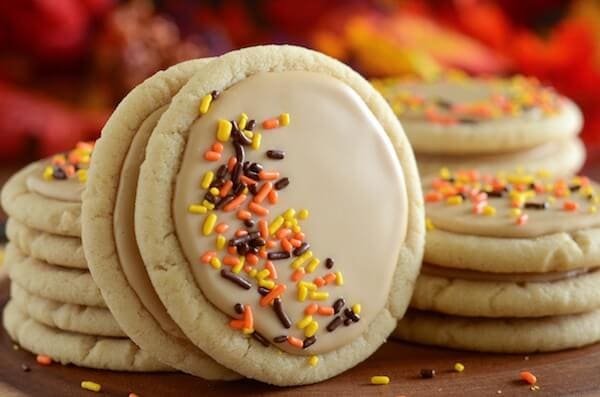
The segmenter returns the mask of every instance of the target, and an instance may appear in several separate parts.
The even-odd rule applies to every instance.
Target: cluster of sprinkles
[[[479,83],[488,85],[491,91],[490,95],[480,100],[470,101],[452,102],[446,99],[434,97],[430,98],[413,92],[403,84],[405,80],[391,78],[372,81],[373,86],[382,94],[391,105],[397,116],[406,117],[413,115],[419,117],[423,116],[430,122],[446,125],[462,124],[472,124],[488,120],[504,117],[515,117],[534,109],[541,111],[545,115],[550,116],[558,113],[562,105],[562,100],[551,88],[542,86],[538,80],[522,76],[515,76],[511,78],[498,78],[474,79],[460,73],[455,73],[449,76],[441,76],[438,81],[446,81],[465,86]],[[425,84],[430,82],[421,82]]]
[[[572,213],[586,211],[593,214],[597,212],[597,205],[600,201],[600,197],[591,184],[589,178],[582,176],[574,176],[571,180],[561,179],[552,179],[549,172],[542,170],[534,174],[519,170],[512,173],[501,172],[495,175],[481,173],[476,170],[464,170],[453,173],[446,168],[442,168],[438,176],[431,181],[425,192],[425,202],[430,203],[444,202],[447,206],[470,205],[472,214],[490,217],[501,216],[507,216],[512,219],[515,226],[521,226],[527,224],[529,220],[528,211],[545,211],[551,209],[556,209]],[[509,209],[507,214],[499,214],[497,207],[493,205],[491,199],[503,199],[508,201]],[[433,223],[427,218],[426,223],[428,231],[434,229]],[[588,204],[585,208],[581,208],[580,200]],[[575,195],[579,195],[580,201],[575,199]]]
[[[200,233],[207,237],[215,235],[215,248],[201,254],[200,262],[219,271],[222,279],[245,290],[256,289],[259,308],[271,310],[283,327],[291,333],[279,335],[270,340],[255,330],[252,305],[237,303],[233,309],[239,315],[229,322],[230,327],[252,337],[265,346],[284,343],[298,349],[305,349],[317,343],[317,332],[323,328],[328,332],[333,332],[341,326],[349,326],[360,321],[361,304],[347,304],[345,297],[336,297],[332,306],[322,303],[333,298],[326,287],[344,285],[343,272],[333,270],[335,263],[334,258],[319,259],[311,249],[310,243],[302,230],[301,222],[309,217],[309,210],[289,208],[282,213],[273,215],[269,207],[278,203],[281,192],[287,188],[292,181],[275,170],[267,170],[261,163],[247,160],[246,150],[260,151],[263,133],[287,126],[292,121],[288,112],[258,123],[243,112],[237,120],[219,119],[216,124],[215,141],[204,153],[204,160],[213,163],[221,163],[202,175],[200,186],[205,192],[201,200],[188,206],[188,213],[204,216]],[[279,280],[277,268],[286,261],[293,270],[290,281],[296,285],[296,300],[307,303],[302,318],[292,319],[286,311],[283,295],[288,287],[285,280]],[[219,92],[214,91],[200,100],[199,115],[204,115],[209,111],[211,103],[219,97]],[[235,212],[240,224],[235,230],[231,225],[219,222],[218,212]],[[271,149],[264,152],[265,158],[281,161],[287,156],[285,150]],[[223,158],[225,144],[232,144],[235,154],[227,159]],[[308,365],[317,366],[319,358],[313,355],[308,360]],[[292,328],[302,334],[302,338],[291,335]],[[225,236],[229,230],[230,237]]]
[[[94,142],[79,142],[74,149],[67,152],[55,155],[51,159],[49,165],[44,168],[43,173],[43,179],[48,180],[65,180],[73,178],[77,178],[82,183],[87,182],[87,169],[89,166],[94,146]]]

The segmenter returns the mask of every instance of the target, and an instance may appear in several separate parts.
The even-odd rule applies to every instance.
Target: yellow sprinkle
[[[240,130],[244,130],[246,127],[248,121],[248,117],[246,113],[242,113],[238,121],[238,125]]]
[[[214,204],[209,202],[210,201],[204,200],[203,199],[202,205],[208,209],[209,210],[213,210],[214,208]]]
[[[252,268],[248,273],[249,276],[253,278],[255,278],[257,274],[258,271],[256,269]]]
[[[285,221],[284,223],[284,227],[287,228],[291,228],[292,226],[292,222],[290,221]]]
[[[309,216],[309,211],[307,209],[303,209],[298,213],[298,217],[300,220],[304,220],[308,218]]]
[[[313,258],[306,267],[306,272],[310,273],[314,272],[314,271],[320,263],[320,260],[317,258]]]
[[[232,125],[230,121],[222,119],[221,118],[218,122],[217,132],[216,136],[219,141],[223,142],[227,142],[230,138],[232,129]]]
[[[297,225],[296,226],[292,226],[292,230],[294,233],[298,233],[302,231],[301,227]]]
[[[487,216],[495,216],[496,212],[496,209],[492,206],[488,205],[483,208],[483,214]]]
[[[313,318],[311,315],[307,315],[296,323],[297,328],[302,329],[306,328],[313,320]]]
[[[509,215],[514,218],[518,218],[522,213],[522,210],[519,208],[511,208],[509,211]]]
[[[294,218],[289,221],[290,222],[292,226],[297,226],[299,225],[298,220],[299,219]]]
[[[217,250],[221,250],[225,247],[226,241],[226,237],[220,234],[217,237],[216,242],[216,246]]]
[[[435,229],[435,225],[433,223],[430,218],[426,218],[426,227],[427,231],[431,231]]]
[[[450,179],[451,175],[449,169],[444,167],[445,168],[441,168],[439,172],[439,177],[442,179]]]
[[[220,194],[220,190],[218,188],[214,187],[213,187],[208,191],[214,196],[218,196]]]
[[[255,134],[251,131],[247,130],[243,130],[242,132],[248,139],[252,139],[253,138]]]
[[[274,235],[281,227],[284,223],[284,218],[281,216],[277,216],[269,226],[269,233],[270,235]]]
[[[290,117],[289,113],[284,113],[279,116],[279,120],[280,126],[285,126],[289,125],[290,121]]]
[[[339,270],[337,273],[336,271],[336,285],[340,286],[344,284],[344,280],[343,275]]]
[[[541,178],[550,178],[552,175],[550,171],[546,169],[541,169],[537,171],[537,176]]]
[[[203,176],[201,183],[201,187],[204,189],[208,189],[214,178],[214,173],[211,171],[207,171]]]
[[[307,288],[303,286],[299,286],[298,289],[297,299],[302,302],[304,302],[306,299],[308,295],[308,290]]]
[[[312,321],[309,325],[304,328],[304,333],[305,337],[311,337],[315,335],[319,328],[319,326],[318,322],[314,321]]]
[[[194,204],[193,204],[188,207],[188,212],[195,214],[204,214],[207,212],[207,208],[202,205]]]
[[[312,291],[309,296],[311,300],[327,300],[329,297],[329,293],[327,292],[320,292]]]
[[[446,201],[448,204],[453,205],[458,205],[462,203],[463,201],[463,200],[462,196],[458,195],[453,195],[449,197],[448,197]]]
[[[318,365],[319,361],[319,357],[315,355],[312,355],[308,360],[309,365],[316,367]]]
[[[459,372],[459,373],[464,371],[465,368],[463,364],[459,362],[457,362],[456,364],[455,362],[453,369],[455,370],[453,371]]]
[[[588,196],[594,194],[594,189],[590,186],[585,186],[587,187],[582,187],[580,190],[580,194],[583,196]]]
[[[275,286],[275,282],[272,280],[263,279],[259,279],[259,283],[258,281],[259,286],[264,287],[269,289],[273,289]]]
[[[82,389],[94,392],[99,392],[101,389],[101,385],[97,383],[90,381],[82,381],[81,383],[81,387]]]
[[[268,277],[270,275],[270,271],[268,269],[264,269],[259,272],[258,271],[257,276],[256,274],[257,279],[261,280]]]
[[[316,284],[311,282],[301,281],[297,283],[299,284],[297,285],[304,287],[308,290],[312,291],[316,291],[318,288]]]
[[[242,330],[243,334],[248,335],[252,335],[250,334],[254,333],[254,329],[252,328],[243,328]]]
[[[48,180],[52,180],[53,178],[53,167],[49,166],[46,166],[43,173],[43,179]]]
[[[595,205],[591,205],[593,206],[590,206],[588,211],[590,212],[588,213],[596,213],[597,211],[597,207]]]
[[[547,199],[548,202],[550,203],[554,203],[556,202],[556,198],[553,196],[549,196]]]
[[[371,384],[376,385],[386,385],[390,383],[390,378],[387,376],[375,376],[371,377]]]
[[[84,183],[87,181],[88,177],[88,171],[85,169],[81,169],[77,171],[77,174],[79,182]]]
[[[361,305],[359,304],[354,304],[352,307],[352,311],[356,314],[360,314],[361,312]]]
[[[254,150],[258,150],[260,147],[261,146],[262,134],[258,132],[256,132],[253,136],[251,145]]]
[[[213,230],[217,220],[217,215],[213,213],[211,213],[206,217],[204,222],[202,231],[205,236],[207,236],[211,234]]]
[[[293,208],[289,208],[282,215],[285,220],[290,222],[295,219],[296,214],[296,210]]]
[[[211,266],[216,269],[220,269],[222,265],[221,261],[217,257],[213,257],[210,262]]]
[[[239,259],[239,263],[232,268],[232,272],[236,274],[239,274],[243,268],[245,264],[245,258],[244,256],[240,256]]]
[[[207,113],[212,102],[212,95],[210,94],[206,94],[202,99],[199,106],[199,113],[202,115]]]
[[[313,254],[313,253],[310,249],[303,254],[295,259],[292,263],[291,266],[293,269],[297,269],[303,265],[308,259],[312,258]]]

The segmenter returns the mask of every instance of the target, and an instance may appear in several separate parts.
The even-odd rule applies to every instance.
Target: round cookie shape
[[[394,336],[402,340],[424,344],[451,348],[485,352],[508,353],[522,353],[549,352],[581,347],[598,342],[600,338],[600,310],[578,314],[530,319],[495,319],[473,318],[443,315],[415,310],[410,310],[399,323]]]
[[[554,92],[551,88],[542,86],[537,80],[520,76],[509,78],[472,78],[462,75],[450,74],[431,81],[419,81],[390,79],[373,81],[374,85],[391,104],[406,130],[414,149],[419,153],[442,154],[467,154],[500,153],[532,147],[555,140],[560,140],[575,136],[579,133],[582,125],[582,115],[574,103]],[[450,140],[452,145],[445,144]]]
[[[279,385],[311,383],[331,377],[365,359],[382,343],[393,324],[406,308],[412,282],[418,270],[423,229],[414,162],[410,148],[390,109],[368,84],[348,68],[323,55],[295,47],[264,46],[241,50],[226,55],[208,64],[176,96],[151,137],[140,176],[136,214],[136,234],[146,266],[158,294],[188,338],[220,362],[246,376]],[[361,284],[373,294],[373,303],[353,301]],[[370,209],[371,225],[365,225],[357,200]],[[356,261],[349,253],[361,258],[371,252],[371,267]],[[368,178],[378,181],[387,176],[386,186],[369,185]],[[366,230],[362,235],[351,227],[353,218]],[[383,214],[387,216],[388,224],[382,227]],[[385,245],[388,253],[377,252]],[[343,234],[337,227],[345,224]],[[345,296],[336,294],[337,287]]]
[[[82,212],[83,243],[90,270],[116,320],[128,336],[145,351],[160,360],[177,369],[206,379],[225,380],[238,379],[239,375],[217,363],[189,342],[170,318],[153,289],[139,254],[134,234],[133,215],[136,197],[137,177],[147,141],[161,115],[173,96],[189,79],[192,75],[210,60],[200,59],[179,64],[156,74],[130,92],[113,113],[103,130],[102,137],[97,141],[94,152],[94,160],[89,170],[89,179],[83,201]]]

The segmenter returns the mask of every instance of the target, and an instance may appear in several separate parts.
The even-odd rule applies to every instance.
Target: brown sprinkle
[[[268,259],[272,260],[276,260],[287,259],[291,256],[289,252],[283,251],[280,251],[276,252],[269,252],[268,255]]]
[[[288,186],[290,182],[289,179],[290,178],[285,177],[283,178],[282,178],[276,182],[275,181],[274,188],[277,190],[281,190]]]
[[[306,338],[303,342],[303,347],[301,348],[305,349],[309,347],[315,343],[317,339],[313,336]]]
[[[282,343],[287,341],[287,336],[285,335],[281,335],[276,337],[272,340],[276,343]]]
[[[243,314],[244,310],[244,308],[242,304],[240,303],[236,303],[234,306],[234,311],[239,314]]]
[[[252,334],[252,337],[262,344],[262,345],[266,347],[270,346],[270,344],[268,340],[261,334],[256,331],[255,330]]]
[[[297,248],[293,250],[293,255],[295,256],[299,256],[305,253],[310,248],[310,244],[306,242],[302,242],[302,244]]]
[[[326,268],[329,269],[333,268],[334,264],[335,263],[333,259],[328,257],[327,259],[326,257],[325,264]]]
[[[281,150],[268,150],[266,153],[267,157],[271,159],[273,159],[280,160],[285,158],[285,152]]]
[[[343,322],[341,317],[340,316],[336,316],[326,327],[327,331],[332,332],[339,327],[342,323]]]
[[[221,276],[237,285],[246,290],[251,289],[252,285],[248,280],[226,269],[222,269],[221,272]]]
[[[436,371],[433,369],[421,369],[420,372],[420,376],[424,379],[430,379],[436,376]]]
[[[283,326],[284,328],[288,329],[291,327],[292,323],[289,317],[285,312],[283,308],[283,304],[280,298],[275,298],[273,302],[273,308],[279,320]]]
[[[345,298],[340,298],[336,300],[333,305],[335,315],[336,314],[338,314],[342,309],[344,307],[346,303],[344,299]]]

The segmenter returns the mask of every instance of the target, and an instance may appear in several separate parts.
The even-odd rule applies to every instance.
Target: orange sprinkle
[[[278,201],[278,194],[276,190],[271,190],[268,195],[269,202],[272,204],[276,204]]]
[[[261,187],[254,198],[254,202],[259,203],[261,203],[266,198],[269,193],[273,188],[273,184],[270,182],[265,182]]]
[[[290,345],[300,349],[303,348],[303,341],[300,339],[292,336],[288,336],[288,342]]]
[[[215,232],[219,234],[225,233],[229,228],[229,225],[225,223],[219,223],[215,228]]]
[[[248,231],[243,229],[239,229],[235,232],[235,236],[238,237],[244,236],[248,234]]]
[[[270,273],[268,278],[271,279],[276,280],[278,277],[276,269],[272,261],[266,261],[264,267],[265,269],[269,270]]]
[[[244,311],[243,315],[244,327],[246,329],[253,329],[254,327],[254,322],[253,313],[250,305],[244,305]]]
[[[259,216],[266,216],[269,214],[269,210],[254,202],[250,202],[248,206],[249,210],[251,211]]]
[[[271,118],[273,119],[268,119],[263,121],[262,126],[265,129],[274,129],[279,127],[279,120],[276,118]]]
[[[316,287],[321,287],[327,284],[324,278],[320,277],[316,277],[313,282],[318,286]]]
[[[543,193],[545,190],[544,186],[540,183],[538,182],[534,182],[534,189],[536,192],[537,193]]]
[[[286,285],[284,284],[278,284],[266,295],[261,298],[260,301],[260,305],[264,307],[268,306],[274,299],[280,296],[284,293],[286,289]]]
[[[520,379],[526,382],[531,385],[533,385],[537,383],[537,379],[535,375],[528,371],[522,371],[524,372],[520,372]]]
[[[328,316],[330,316],[334,314],[334,308],[330,306],[319,306],[318,314]]]
[[[275,180],[279,178],[280,177],[280,173],[276,171],[267,171],[263,170],[259,172],[259,178],[262,180]]]
[[[233,255],[237,254],[237,247],[233,246],[228,246],[227,251],[229,254]]]
[[[248,273],[252,270],[252,266],[248,265],[246,265],[244,266],[244,270],[247,274]]]
[[[213,142],[212,149],[213,151],[218,153],[222,153],[224,148],[222,144],[219,142],[215,142],[214,144]]]
[[[266,249],[264,247],[260,249],[258,254],[260,258],[264,258],[263,259],[267,258],[268,254]]]
[[[336,275],[332,272],[329,272],[331,273],[326,274],[323,278],[327,284],[329,284],[333,283],[336,279]]]
[[[563,205],[563,209],[566,211],[576,211],[578,208],[578,203],[570,200],[566,200]]]
[[[245,194],[241,194],[236,197],[230,202],[223,207],[223,210],[227,212],[232,211],[236,209],[245,201],[247,196]]]
[[[276,234],[277,239],[282,239],[287,238],[292,234],[291,229],[287,228],[282,228],[278,230]]]
[[[233,182],[231,180],[227,180],[223,185],[220,190],[220,197],[225,197],[231,190],[233,186]]]
[[[212,258],[216,256],[216,252],[214,251],[206,251],[201,257],[201,261],[204,263],[208,263],[210,262]]]
[[[425,196],[425,201],[428,202],[438,202],[442,200],[443,199],[443,195],[439,192],[435,191],[431,191],[433,192],[428,192]]]
[[[36,358],[36,362],[41,365],[47,366],[52,364],[52,358],[46,355],[37,355]]]
[[[304,241],[305,237],[305,234],[302,232],[297,232],[299,233],[295,233],[294,238],[301,241]]]
[[[234,168],[237,163],[237,159],[235,156],[231,156],[228,161],[227,168],[229,172],[232,172]]]
[[[244,210],[239,210],[237,213],[237,218],[241,220],[248,220],[252,218],[252,214],[248,211]]]
[[[258,223],[258,227],[261,237],[264,239],[268,238],[269,234],[268,229],[268,224],[266,220],[260,220]]]
[[[239,258],[235,256],[225,256],[223,259],[223,264],[230,266],[235,266],[239,264],[240,262]]]
[[[285,238],[284,237],[281,241],[281,247],[283,251],[290,252],[293,250],[293,247],[289,240]]]
[[[243,320],[234,319],[229,322],[229,326],[234,329],[237,330],[241,330],[243,327],[244,329],[244,324],[245,324]]]
[[[247,185],[253,185],[257,184],[257,181],[248,177],[244,175],[241,175],[240,178],[241,181],[243,182]]]
[[[73,165],[67,165],[63,167],[63,169],[66,175],[69,177],[73,176],[75,173],[75,169]]]
[[[301,280],[304,276],[305,275],[305,271],[304,268],[298,268],[298,269],[294,271],[291,277],[292,281],[296,282]]]
[[[556,187],[554,191],[554,195],[557,197],[563,197],[567,195],[567,189],[563,187]]]
[[[527,223],[528,219],[528,215],[526,214],[521,214],[516,220],[516,224],[519,225],[523,225]]]
[[[523,206],[523,202],[519,200],[512,200],[511,203],[511,207],[514,208],[522,208]]]
[[[251,265],[255,265],[259,262],[259,258],[257,255],[253,254],[248,254],[246,257],[246,259],[247,263]]]
[[[207,161],[216,161],[220,160],[221,156],[221,154],[217,152],[213,151],[206,151],[204,157]]]
[[[481,214],[483,213],[483,209],[487,204],[487,202],[485,201],[480,201],[482,202],[477,202],[473,204],[472,208],[472,212],[475,214]]]
[[[297,239],[290,239],[290,243],[291,243],[293,247],[297,248],[301,246],[302,245],[302,241],[301,241]]]
[[[487,193],[483,192],[480,192],[475,194],[471,197],[472,202],[478,203],[486,201],[488,197]]]
[[[274,240],[268,240],[266,246],[267,248],[271,249],[275,247],[276,245],[276,241]]]
[[[317,312],[319,308],[319,305],[315,303],[311,303],[313,304],[310,304],[305,308],[304,313],[306,315],[311,315]]]

